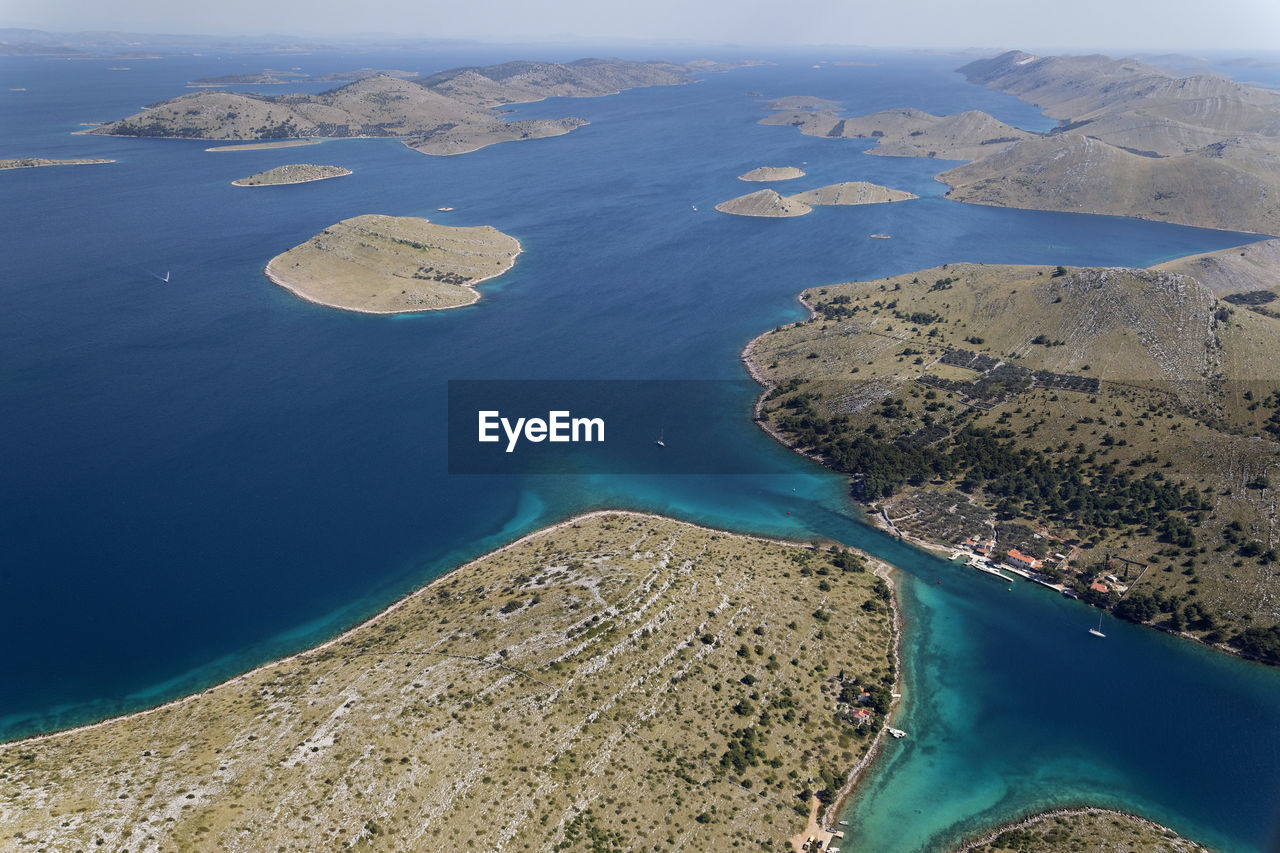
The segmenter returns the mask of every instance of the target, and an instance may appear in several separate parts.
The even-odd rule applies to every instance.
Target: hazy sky
[[[377,0],[358,4],[345,0],[169,0],[0,0],[0,26],[31,26],[53,30],[110,29],[158,33],[262,34],[267,32],[307,35],[380,32],[493,41],[538,41],[577,38],[611,41],[626,39],[753,44],[852,44],[881,46],[974,47],[1276,50],[1280,45],[1280,3],[1275,0],[863,0],[797,0],[786,4],[772,0],[630,0]]]

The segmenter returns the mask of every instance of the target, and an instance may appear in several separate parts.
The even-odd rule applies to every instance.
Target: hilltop
[[[951,187],[947,198],[979,204],[1130,216],[1184,224],[1271,234],[1280,233],[1280,171],[1274,158],[1280,154],[1280,146],[1241,139],[1226,140],[1186,154],[1155,157],[1134,153],[1090,136],[1068,133],[1026,141],[978,161],[943,172],[936,177]]]
[[[1011,94],[1039,107],[1061,124],[1047,138],[1021,142],[1004,152],[938,176],[953,187],[949,197],[978,203],[1147,217],[1176,223],[1280,234],[1280,93],[1249,87],[1216,75],[1176,76],[1133,60],[1102,57],[1039,57],[1012,50],[992,59],[974,61],[958,69],[972,82]]]
[[[905,533],[949,547],[971,537],[995,537],[1000,553],[1013,548],[1042,560],[1045,575],[1118,614],[1280,662],[1280,579],[1274,571],[1279,542],[1271,527],[1272,485],[1280,476],[1280,315],[1266,308],[1275,293],[1218,299],[1212,286],[1172,269],[1065,268],[954,264],[878,280],[829,286],[803,293],[814,318],[756,338],[744,356],[769,388],[761,412],[765,425],[788,443],[855,477],[855,492]]]
[[[552,97],[585,97],[609,94],[639,86],[682,84],[690,80],[688,68],[670,63],[588,59],[566,64],[525,62],[457,69],[417,79],[375,74],[323,93],[269,96],[205,90],[149,105],[143,112],[92,129],[92,134],[226,140],[281,139],[299,137],[402,137],[408,146],[426,154],[461,154],[498,142],[533,139],[564,134],[586,123],[580,118],[505,121],[491,107]]]
[[[608,849],[718,850],[750,838],[754,847],[776,851],[805,826],[813,795],[829,803],[881,731],[896,672],[891,590],[860,555],[740,537],[652,516],[599,512],[536,534],[452,572],[336,640],[162,708],[73,731],[0,746],[6,841],[48,849],[380,849],[549,850],[596,844]]]

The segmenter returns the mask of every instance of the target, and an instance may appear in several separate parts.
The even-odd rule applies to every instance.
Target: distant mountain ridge
[[[1104,56],[1038,57],[1017,50],[973,62],[958,69],[968,80],[1026,100],[1060,121],[1059,128],[1040,138],[1022,141],[999,152],[938,176],[952,187],[947,197],[978,203],[1135,216],[1193,225],[1280,235],[1280,93],[1250,87],[1216,75],[1178,77],[1131,59],[1116,60]]]
[[[382,75],[367,77],[320,94],[287,94],[276,96],[210,91],[187,94],[149,106],[143,112],[94,128],[93,133],[105,135],[232,140],[254,140],[302,137],[404,137],[408,146],[427,154],[462,153],[499,142],[559,135],[586,123],[577,117],[506,122],[490,107],[551,97],[584,97],[604,95],[642,86],[683,84],[691,80],[686,67],[666,62],[639,62],[611,59],[583,59],[572,63],[514,62],[493,66],[462,68],[412,80]]]
[[[1035,133],[1012,127],[979,110],[939,117],[908,107],[843,118],[833,102],[798,95],[772,101],[761,124],[793,126],[807,135],[838,138],[874,138],[877,144],[866,152],[883,156],[931,157],[970,161],[937,176],[950,187],[948,198],[988,205],[1120,215],[1205,227],[1280,235],[1280,92],[1255,88],[1212,73],[1179,77],[1133,59],[1114,59],[1101,55],[1039,57],[1016,49],[957,68],[971,82],[1007,93],[1042,109],[1060,124],[1049,133]]]

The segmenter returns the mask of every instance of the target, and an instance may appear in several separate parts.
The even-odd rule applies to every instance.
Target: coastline
[[[442,574],[324,642],[266,662],[228,679],[210,685],[197,691],[157,705],[84,724],[0,742],[0,747],[9,747],[44,741],[76,732],[96,729],[120,720],[141,718],[168,708],[184,705],[218,688],[239,683],[258,673],[265,672],[284,664],[327,649],[342,642],[358,631],[376,623],[460,572],[480,562],[513,549],[525,543],[600,516],[621,516],[659,520],[672,520],[702,530],[749,540],[797,548],[809,548],[811,543],[723,530],[654,513],[623,509],[602,508],[578,514],[533,531],[443,572]],[[878,563],[883,562],[871,557],[867,558]]]
[[[953,850],[953,853],[970,853],[980,847],[991,843],[1004,833],[1011,830],[1029,828],[1054,818],[1091,815],[1110,815],[1127,818],[1141,823],[1160,832],[1177,834],[1175,830],[1141,816],[1115,809],[1085,806],[1085,807],[1054,809],[1030,815],[1020,820],[1003,825],[977,838],[965,841]]]
[[[840,814],[844,811],[859,783],[880,753],[890,725],[902,700],[904,679],[902,664],[902,642],[904,626],[901,607],[898,598],[898,587],[892,576],[896,568],[883,560],[866,555],[873,568],[874,573],[888,584],[891,590],[890,605],[893,629],[894,680],[890,709],[867,751],[847,773],[844,784],[831,804],[819,812],[819,825],[823,827],[837,826]],[[768,394],[777,386],[764,375],[751,355],[755,342],[771,332],[765,332],[750,340],[740,353],[740,359],[749,374],[763,389],[757,397],[753,408],[752,419],[762,430],[781,445],[826,467],[825,461],[817,453],[792,447],[773,426],[760,418]],[[816,310],[802,295],[796,297],[809,313],[809,318],[816,316]],[[947,552],[942,546],[909,539],[913,544],[922,545],[934,551]],[[897,533],[885,519],[885,529]],[[878,517],[875,526],[882,526]]]
[[[893,631],[894,680],[889,711],[885,716],[882,726],[866,752],[847,774],[845,783],[833,801],[821,814],[821,823],[825,826],[838,826],[838,821],[867,769],[871,767],[879,755],[890,725],[902,700],[904,680],[901,651],[904,628],[901,605],[898,600],[898,587],[893,577],[895,567],[881,560],[870,558],[874,565],[874,573],[886,582],[891,591],[889,602]]]
[[[301,286],[290,281],[281,273],[273,267],[279,255],[269,261],[264,269],[264,274],[272,282],[307,302],[332,308],[370,315],[391,315],[424,313],[430,311],[441,311],[470,306],[479,301],[482,296],[475,286],[510,271],[519,255],[523,252],[523,246],[517,238],[511,238],[516,240],[517,250],[511,259],[511,265],[497,273],[473,279],[459,286],[471,291],[472,297],[468,302],[436,308],[425,308],[419,307],[400,310],[374,310],[325,301],[302,290]]]

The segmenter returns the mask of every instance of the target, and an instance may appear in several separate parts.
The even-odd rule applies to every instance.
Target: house
[[[965,547],[968,547],[976,553],[984,556],[988,555],[994,547],[995,543],[993,539],[980,539],[976,537],[970,537],[962,543]]]
[[[864,707],[856,709],[853,714],[854,721],[860,724],[872,722],[873,714],[872,710]]]
[[[1105,583],[1095,580],[1090,585],[1090,590],[1101,593],[1107,594],[1111,592],[1110,587]]]
[[[1040,560],[1028,555],[1023,554],[1017,549],[1011,549],[1008,553],[1007,558],[1010,563],[1015,566],[1027,570],[1038,570],[1042,564]]]

